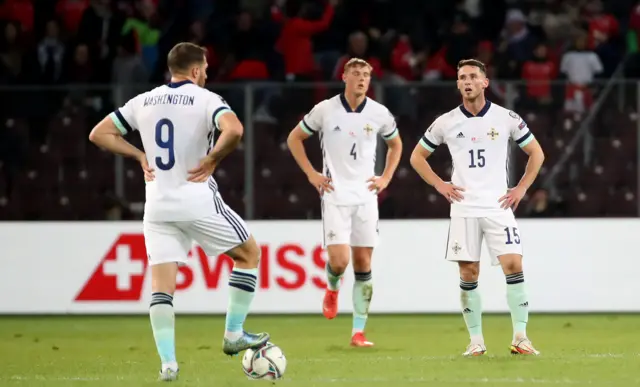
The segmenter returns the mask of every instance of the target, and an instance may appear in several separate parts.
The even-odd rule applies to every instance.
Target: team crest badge
[[[455,241],[452,247],[452,252],[453,250],[454,254],[458,255],[462,249],[462,246],[456,241]]]
[[[490,140],[494,140],[499,136],[499,132],[497,132],[494,128],[490,128],[492,129],[486,134],[492,139]]]
[[[364,130],[367,134],[368,135],[374,130],[373,127],[370,126],[372,125],[366,124],[364,128]]]

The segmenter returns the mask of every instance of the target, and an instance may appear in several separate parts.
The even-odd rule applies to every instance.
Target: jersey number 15
[[[470,154],[470,161],[469,168],[475,168],[477,167],[481,168],[485,166],[485,159],[484,155],[485,149],[479,149],[475,150],[471,149],[468,153]]]
[[[160,170],[170,170],[175,164],[174,141],[174,126],[171,120],[164,118],[156,123],[155,134],[155,141],[159,148],[167,150],[168,161],[163,160],[163,158],[159,156],[155,158],[155,163]]]

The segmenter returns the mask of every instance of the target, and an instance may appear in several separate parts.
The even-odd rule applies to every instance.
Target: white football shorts
[[[321,202],[322,210],[322,221],[323,243],[324,247],[329,245],[344,244],[354,247],[376,247],[378,242],[378,236],[379,232],[378,225],[379,217],[377,201],[372,201],[368,203],[359,205],[338,205],[323,201]]]
[[[497,257],[507,254],[523,254],[521,235],[514,214],[506,211],[503,215],[480,218],[471,218],[455,217],[451,218],[445,259],[449,261],[459,261],[476,262],[480,261],[483,238],[486,242],[487,248],[494,266],[501,264]]]
[[[219,195],[215,195],[215,212],[201,219],[190,221],[144,221],[143,226],[145,242],[150,266],[170,262],[177,262],[180,266],[186,263],[188,254],[192,247],[194,241],[201,247],[208,256],[218,256],[244,243],[249,239],[250,233],[244,220],[223,202]]]

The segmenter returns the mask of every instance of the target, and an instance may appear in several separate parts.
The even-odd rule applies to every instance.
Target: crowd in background
[[[213,86],[254,81],[306,82],[339,81],[344,63],[354,55],[368,60],[374,66],[373,77],[388,84],[402,85],[411,82],[429,83],[456,79],[456,65],[460,59],[475,57],[486,63],[490,79],[530,81],[521,92],[518,106],[530,108],[557,104],[550,82],[559,79],[568,81],[561,97],[564,111],[585,113],[595,97],[591,84],[598,78],[609,78],[622,62],[626,77],[640,77],[640,0],[467,0],[445,1],[404,0],[0,0],[0,18],[3,32],[0,39],[0,119],[23,117],[29,122],[28,136],[12,132],[6,122],[0,126],[0,157],[8,180],[23,163],[30,145],[50,143],[50,123],[59,111],[81,105],[87,108],[87,122],[99,120],[104,114],[152,84],[167,82],[166,53],[176,42],[189,41],[207,47],[208,80]],[[411,112],[412,98],[401,93],[395,101],[406,101],[391,109],[397,115],[419,116]],[[490,91],[499,101],[505,92],[499,82],[493,82]],[[42,92],[36,95],[28,89],[9,89],[12,85],[42,87]],[[44,86],[76,86],[71,93]],[[272,120],[281,120],[275,108],[266,114]],[[100,85],[123,85],[114,91],[110,86],[102,90]],[[299,115],[310,106],[303,106],[294,114]],[[84,89],[88,84],[94,87],[91,92]],[[29,145],[16,146],[26,140]]]

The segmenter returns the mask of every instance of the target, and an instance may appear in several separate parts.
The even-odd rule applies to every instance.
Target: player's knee
[[[353,248],[353,266],[355,272],[367,272],[371,271],[371,263],[372,253],[369,248]]]
[[[508,254],[499,257],[499,260],[502,267],[503,271],[506,275],[510,274],[519,273],[523,271],[522,260],[522,256],[518,254]]]
[[[477,282],[479,277],[479,265],[475,262],[459,262],[460,273],[460,277],[462,281],[469,282]]]
[[[258,266],[261,255],[261,251],[257,243],[253,237],[250,237],[246,242],[234,249],[227,253],[235,262],[239,267],[248,268],[254,268]]]

